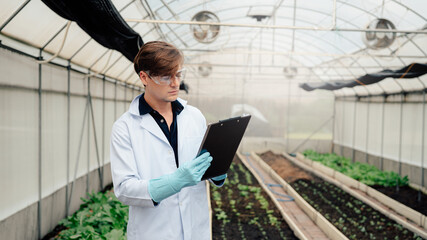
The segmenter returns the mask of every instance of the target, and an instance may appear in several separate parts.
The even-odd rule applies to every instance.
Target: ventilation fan
[[[199,65],[198,70],[199,75],[203,77],[207,77],[211,74],[212,70],[212,65],[208,62],[205,61],[200,64],[202,65]]]
[[[294,78],[297,74],[298,71],[296,67],[284,67],[283,72],[286,78],[290,79]]]
[[[383,32],[367,31],[363,37],[363,39],[368,48],[375,49],[379,49],[389,47],[394,41],[396,37],[396,33],[394,32]],[[386,19],[380,18],[376,19],[370,23],[367,27],[368,30],[382,29],[383,30],[394,30],[395,28],[394,24],[390,21]]]
[[[210,43],[214,41],[218,36],[219,35],[220,27],[219,25],[201,25],[195,24],[197,25],[190,25],[194,38],[198,41],[202,43]],[[213,13],[209,11],[202,11],[200,12],[199,12],[193,16],[192,21],[205,22],[220,22],[218,17]]]

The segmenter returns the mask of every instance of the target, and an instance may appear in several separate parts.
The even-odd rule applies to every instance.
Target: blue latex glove
[[[201,155],[190,161],[183,163],[174,173],[162,176],[159,178],[150,180],[148,186],[148,191],[152,199],[157,203],[170,196],[179,192],[182,188],[195,185],[201,181],[201,179],[205,172],[209,167],[213,158],[211,157],[209,152],[206,152]]]
[[[227,173],[225,173],[225,174],[211,178],[213,181],[219,181],[223,180],[227,177]]]

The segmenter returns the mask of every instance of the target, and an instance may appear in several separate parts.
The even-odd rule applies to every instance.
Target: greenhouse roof
[[[162,40],[171,42],[183,51],[186,58],[185,65],[194,73],[193,77],[203,76],[203,71],[211,71],[220,68],[225,73],[216,75],[217,78],[232,79],[226,73],[240,74],[257,69],[269,81],[276,82],[293,78],[297,83],[312,82],[323,82],[355,79],[369,73],[375,73],[387,69],[396,70],[414,63],[427,63],[427,2],[423,0],[412,0],[408,1],[390,0],[377,1],[367,0],[344,1],[339,0],[296,1],[270,0],[234,1],[216,0],[212,1],[152,0],[112,0],[113,4],[124,20],[145,41]],[[0,17],[0,27],[3,44],[37,56],[39,50],[43,49],[41,54],[45,60],[58,53],[58,58],[52,61],[69,62],[74,65],[88,69],[93,73],[103,75],[133,85],[142,86],[132,67],[132,62],[120,52],[106,48],[97,42],[77,24],[61,17],[41,1],[20,0],[12,1],[1,0]],[[404,81],[405,82],[386,81],[367,87],[339,90],[334,93],[342,94],[358,92],[372,94],[395,88],[397,92],[425,89],[427,85],[426,76]],[[35,47],[31,50],[22,46],[22,43]],[[235,59],[232,63],[224,62],[227,58]],[[376,32],[368,31],[377,28]]]

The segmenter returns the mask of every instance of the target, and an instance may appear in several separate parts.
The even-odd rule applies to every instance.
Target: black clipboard
[[[207,150],[213,158],[211,165],[207,170],[201,179],[203,180],[218,176],[226,173],[230,166],[244,134],[249,122],[251,115],[245,115],[243,116],[236,117],[209,124],[198,152],[197,157],[201,154],[202,150]]]

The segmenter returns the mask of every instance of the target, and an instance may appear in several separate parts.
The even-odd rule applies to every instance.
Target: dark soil
[[[219,188],[211,185],[211,200],[213,213],[212,220],[212,229],[213,239],[229,239],[233,240],[238,239],[297,239],[267,194],[265,193],[252,175],[236,157],[235,158],[229,171],[227,179],[223,187]],[[256,197],[253,191],[247,191],[248,196],[242,196],[242,190],[238,188],[244,186],[260,188],[261,195],[268,203],[268,209],[261,207],[265,202]],[[272,225],[271,217],[277,218],[277,222]],[[220,214],[222,211],[226,213],[226,218],[221,217]]]
[[[423,239],[418,236],[364,203],[334,185],[324,181],[319,178],[314,176],[295,165],[282,156],[271,152],[267,152],[260,155],[263,160],[267,163],[286,181],[309,203],[345,235],[350,239]]]
[[[377,190],[391,198],[417,211],[424,215],[427,215],[427,195],[420,192],[420,199],[418,200],[419,195],[419,191],[416,190],[408,186],[401,187],[400,186],[398,192],[396,188],[397,187],[388,187],[373,185],[375,186],[370,186],[373,188]]]

